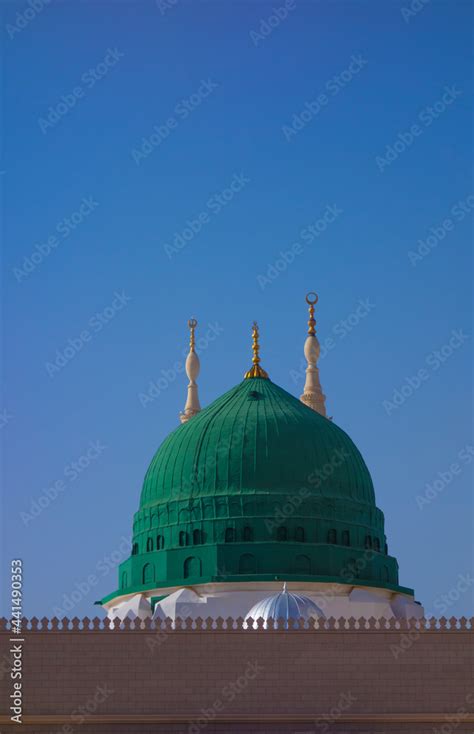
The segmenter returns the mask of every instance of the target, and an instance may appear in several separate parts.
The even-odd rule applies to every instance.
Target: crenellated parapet
[[[408,619],[363,617],[338,618],[284,619],[273,620],[228,617],[185,619],[178,617],[174,620],[170,618],[162,620],[148,618],[144,620],[129,618],[121,619],[98,618],[45,618],[39,619],[35,617],[22,619],[22,634],[66,632],[110,632],[135,631],[139,632],[153,630],[164,632],[236,632],[243,631],[252,634],[259,631],[268,632],[285,632],[289,631],[320,632],[334,631],[341,632],[365,632],[410,631],[436,633],[465,631],[474,632],[474,617],[469,618],[464,617]],[[10,633],[12,629],[11,622],[5,618],[0,618],[0,632]]]
[[[202,614],[194,620],[180,617],[151,620],[83,618],[23,619],[21,634],[24,658],[22,734],[81,730],[81,734],[136,734],[203,733],[234,734],[274,732],[282,733],[330,731],[335,734],[385,732],[396,734],[431,734],[435,731],[472,734],[474,722],[474,697],[472,685],[472,664],[474,649],[474,618],[406,619],[327,615],[327,619],[287,620],[257,619]],[[4,618],[0,622],[0,700],[5,702],[0,714],[0,729],[8,733],[18,727],[11,723],[8,707],[14,681],[9,674],[17,664],[11,626]]]

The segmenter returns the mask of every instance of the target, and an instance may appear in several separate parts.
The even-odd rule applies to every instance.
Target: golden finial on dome
[[[259,331],[257,322],[254,321],[252,328],[252,336],[253,344],[252,342],[253,357],[252,361],[253,365],[251,369],[244,374],[245,379],[256,378],[261,378],[268,379],[268,373],[260,366],[259,347]]]

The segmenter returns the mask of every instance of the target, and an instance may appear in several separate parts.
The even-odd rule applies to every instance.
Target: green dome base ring
[[[207,583],[252,581],[259,582],[278,580],[372,586],[412,595],[414,591],[398,585],[398,565],[396,559],[373,551],[322,544],[280,542],[260,543],[245,543],[217,544],[160,551],[133,556],[121,564],[119,577],[122,581],[121,588],[104,599],[102,603],[107,603],[111,598],[136,593],[145,593],[151,589],[202,585]]]

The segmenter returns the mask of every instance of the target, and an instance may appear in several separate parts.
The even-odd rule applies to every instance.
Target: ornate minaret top
[[[200,371],[200,363],[199,358],[195,350],[195,329],[197,325],[197,320],[193,318],[188,321],[188,325],[190,330],[190,350],[186,359],[185,367],[187,376],[190,380],[187,389],[187,398],[184,410],[180,415],[181,424],[186,422],[201,410],[198,393],[198,387],[196,381]]]
[[[259,377],[260,378],[269,379],[266,371],[260,366],[259,347],[259,331],[257,322],[253,321],[252,336],[253,342],[252,347],[253,353],[253,357],[252,361],[253,365],[251,369],[244,374],[245,379],[255,378]]]
[[[306,295],[306,301],[309,307],[308,335],[305,342],[304,352],[308,365],[306,372],[306,379],[303,393],[300,398],[302,402],[315,411],[326,417],[325,398],[321,388],[317,363],[320,353],[320,346],[316,334],[316,321],[314,318],[314,307],[318,300],[318,294],[311,292]]]

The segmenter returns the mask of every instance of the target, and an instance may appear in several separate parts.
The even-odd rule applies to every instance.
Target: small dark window
[[[183,569],[185,578],[198,577],[202,575],[202,567],[201,560],[195,557],[190,557],[185,560]]]
[[[121,585],[122,589],[126,588],[128,585],[128,576],[126,572],[123,572],[122,575],[122,583]]]
[[[378,552],[380,552],[380,542],[379,538],[374,538],[374,550]]]
[[[138,547],[138,543],[134,543],[132,547],[132,555],[137,555],[138,553],[139,548]]]
[[[243,540],[247,542],[252,541],[253,539],[253,531],[251,527],[247,526],[243,528]]]
[[[330,529],[328,532],[327,538],[327,542],[332,544],[336,544],[337,542],[337,531],[334,529]]]
[[[225,542],[227,543],[236,541],[235,540],[235,532],[234,528],[230,527],[227,527],[225,531]]]
[[[148,538],[147,541],[147,552],[153,551],[153,540],[152,538]]]
[[[277,530],[277,540],[280,541],[286,541],[288,536],[286,527],[279,527]]]
[[[154,568],[152,564],[146,564],[143,566],[142,575],[142,583],[145,584],[152,582],[154,579]]]
[[[200,529],[195,529],[193,532],[193,545],[197,545],[202,543],[202,534]]]
[[[180,531],[179,536],[179,545],[182,546],[187,546],[188,544],[188,534],[184,531]]]
[[[384,546],[384,551],[385,555],[388,555],[388,546],[386,542]]]
[[[344,530],[342,533],[342,544],[346,546],[350,546],[350,534],[348,530]]]
[[[297,527],[295,533],[295,540],[298,542],[304,542],[305,540],[305,532],[303,527]]]
[[[372,539],[370,535],[366,535],[365,538],[365,548],[370,549],[372,548]]]
[[[158,535],[156,541],[156,545],[158,550],[160,550],[164,548],[164,536],[162,535]]]

